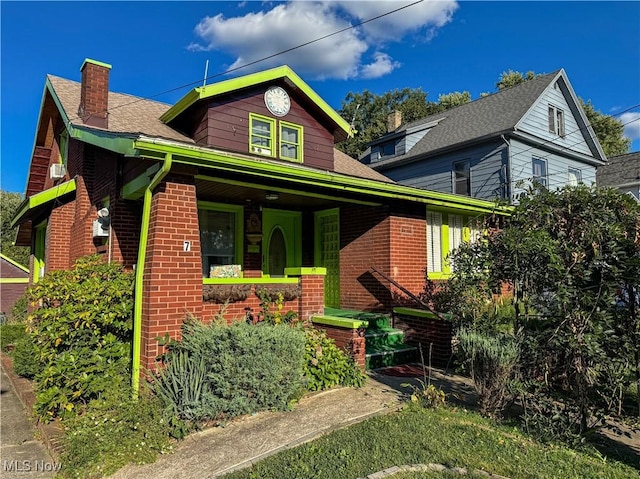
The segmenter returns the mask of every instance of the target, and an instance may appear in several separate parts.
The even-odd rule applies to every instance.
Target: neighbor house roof
[[[458,148],[466,144],[487,139],[511,132],[517,129],[518,124],[543,93],[558,77],[563,76],[568,87],[568,81],[562,69],[552,73],[538,76],[522,83],[437,114],[431,115],[398,127],[395,131],[376,140],[371,144],[379,144],[401,133],[419,131],[421,126],[430,130],[407,153],[376,162],[374,168],[405,161],[410,158],[426,156],[452,148]]]
[[[596,184],[599,186],[608,186],[617,187],[625,185],[629,185],[640,184],[640,151],[626,154],[610,157],[607,164],[597,168],[596,173]]]

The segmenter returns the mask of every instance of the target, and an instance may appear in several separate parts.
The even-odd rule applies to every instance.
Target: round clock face
[[[288,93],[282,88],[277,86],[275,87],[271,87],[265,92],[264,99],[267,107],[271,113],[277,116],[284,116],[290,111],[290,99]]]

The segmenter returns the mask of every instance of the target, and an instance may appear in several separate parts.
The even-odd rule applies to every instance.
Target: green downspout
[[[133,397],[137,399],[139,388],[141,345],[142,307],[143,284],[150,216],[153,194],[153,190],[164,178],[168,174],[172,164],[172,154],[167,152],[162,166],[145,190],[144,195],[141,230],[138,255],[135,274],[134,319],[133,328],[132,383]]]

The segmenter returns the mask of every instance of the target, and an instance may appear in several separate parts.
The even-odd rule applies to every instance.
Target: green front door
[[[302,266],[302,242],[301,212],[263,208],[263,274],[273,277],[279,277],[284,276],[284,268]]]
[[[315,265],[326,268],[327,272],[325,278],[325,306],[339,308],[340,304],[340,238],[339,215],[339,208],[321,211],[315,213],[315,229],[316,233],[315,250]]]

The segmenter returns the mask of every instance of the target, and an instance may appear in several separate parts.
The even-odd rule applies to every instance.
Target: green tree
[[[640,393],[640,326],[637,313],[638,300],[635,285],[640,274],[640,206],[631,198],[612,189],[579,186],[552,192],[541,188],[523,198],[503,228],[490,234],[482,241],[462,247],[453,257],[455,272],[446,288],[450,290],[449,299],[459,291],[474,292],[478,304],[490,299],[499,285],[506,284],[513,286],[514,315],[513,329],[522,344],[521,365],[529,414],[540,410],[536,418],[556,416],[565,419],[557,423],[582,436],[591,428],[590,419],[600,413],[620,410],[620,398],[635,376]],[[477,329],[476,316],[469,316],[461,321]],[[565,408],[557,410],[556,398],[561,398]]]
[[[30,252],[28,247],[14,246],[15,239],[17,228],[10,228],[11,221],[22,201],[22,194],[0,190],[0,211],[1,223],[0,252],[15,261],[25,266],[29,266],[29,256]]]
[[[518,85],[534,78],[539,75],[533,72],[534,71],[529,71],[525,74],[517,71],[509,70],[503,72],[498,80],[495,85],[498,91],[503,89],[512,87]]]

